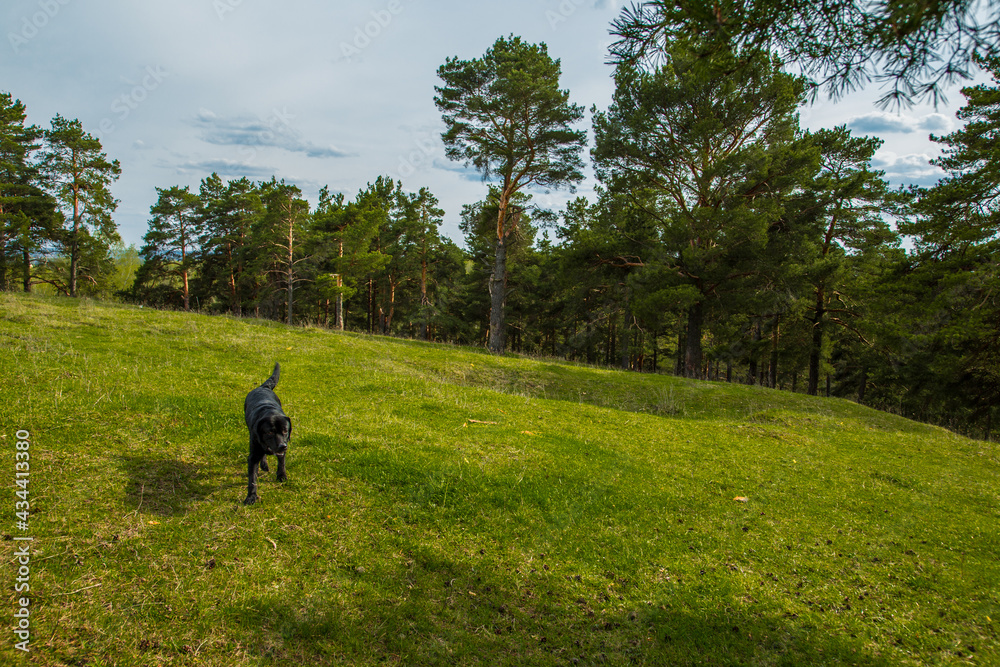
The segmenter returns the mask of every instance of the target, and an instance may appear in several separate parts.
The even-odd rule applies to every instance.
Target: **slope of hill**
[[[752,388],[490,355],[474,350],[297,328],[257,321],[153,311],[91,302],[0,294],[1,444],[7,471],[3,487],[6,614],[16,624],[27,594],[29,654],[16,649],[17,635],[9,632],[0,655],[37,665],[522,664],[897,665],[1000,664],[1000,454],[997,447],[845,402]],[[277,392],[294,424],[286,484],[262,473],[257,506],[244,507],[247,434],[241,418],[243,396],[268,376],[275,361],[283,365]],[[30,544],[29,594],[14,589],[23,545]],[[29,432],[30,469],[16,469],[16,440]],[[32,510],[18,519],[16,502],[26,499]]]

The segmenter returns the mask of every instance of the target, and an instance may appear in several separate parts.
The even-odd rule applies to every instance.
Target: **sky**
[[[5,0],[1,10],[0,89],[27,105],[28,123],[46,127],[56,114],[81,121],[85,130],[99,137],[108,157],[121,162],[122,174],[111,190],[120,203],[114,216],[125,243],[141,245],[157,189],[188,185],[196,193],[201,180],[216,171],[223,179],[283,180],[298,186],[313,205],[323,185],[350,198],[382,174],[399,181],[406,192],[428,187],[446,212],[441,231],[459,244],[461,207],[484,198],[487,187],[478,173],[446,158],[440,136],[444,124],[433,102],[437,68],[449,57],[480,58],[499,36],[518,35],[530,43],[544,42],[562,67],[561,87],[570,90],[570,100],[589,110],[581,124],[593,139],[590,108],[607,109],[613,95],[612,67],[606,64],[610,24],[623,8],[623,0],[507,0],[503,3],[468,0],[374,0],[346,3],[311,0]],[[941,151],[928,136],[945,134],[959,127],[954,114],[964,100],[956,87],[947,91],[947,105],[918,105],[898,112],[877,110],[878,89],[862,90],[834,102],[822,95],[801,110],[801,126],[811,129],[847,124],[855,135],[876,135],[885,141],[874,162],[894,185],[934,183],[941,172],[928,162]],[[596,180],[588,167],[586,180],[575,189],[533,193],[536,203],[557,211],[575,196],[593,197]]]

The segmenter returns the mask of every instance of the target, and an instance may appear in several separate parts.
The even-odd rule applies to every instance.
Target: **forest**
[[[947,174],[933,187],[893,188],[871,162],[881,141],[836,127],[810,132],[799,127],[799,115],[820,83],[785,67],[797,52],[727,34],[676,29],[664,3],[648,3],[649,11],[625,10],[613,27],[614,100],[606,110],[593,109],[590,144],[582,109],[559,84],[561,65],[540,45],[503,36],[479,59],[450,58],[439,68],[434,100],[442,115],[446,155],[482,173],[483,197],[462,207],[460,243],[439,233],[444,213],[430,190],[377,174],[356,194],[322,191],[313,207],[295,184],[208,175],[194,188],[167,184],[158,189],[141,248],[123,246],[115,224],[112,186],[122,170],[79,121],[56,116],[48,129],[26,124],[26,108],[9,93],[0,93],[0,287],[115,299],[148,306],[273,319],[287,323],[484,347],[492,351],[556,357],[639,372],[660,372],[848,399],[990,440],[1000,399],[1000,56],[975,53],[968,60],[992,82],[962,89],[961,129],[933,139],[944,148],[936,164]],[[587,156],[601,184],[593,202],[579,196],[558,212],[534,205],[531,193],[580,183]]]

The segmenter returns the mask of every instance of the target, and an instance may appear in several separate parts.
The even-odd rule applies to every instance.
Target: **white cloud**
[[[175,165],[178,174],[187,175],[192,173],[196,176],[206,176],[212,173],[216,173],[223,177],[259,179],[268,179],[278,171],[272,166],[254,164],[248,161],[234,160],[222,158],[217,159],[193,160],[179,163]]]
[[[937,133],[947,133],[952,131],[955,126],[955,122],[949,117],[943,114],[937,113],[932,113],[923,117],[921,124],[921,129],[928,130]]]
[[[875,156],[872,163],[875,168],[884,171],[887,179],[894,185],[918,185],[927,187],[935,184],[944,174],[943,170],[929,163],[933,156],[925,153],[915,153],[899,155],[890,151],[879,151]]]
[[[309,157],[318,158],[336,158],[357,156],[356,154],[341,150],[332,145],[323,146],[303,139],[300,133],[292,127],[291,122],[294,116],[284,109],[275,108],[267,119],[247,114],[238,116],[222,117],[207,109],[201,109],[192,122],[202,129],[201,139],[211,144],[227,146],[258,147],[273,147],[292,152],[302,153]]]
[[[875,111],[850,118],[847,122],[849,128],[861,134],[906,133],[924,132],[947,133],[953,128],[954,124],[950,118],[940,113],[929,113],[922,116],[913,116],[900,113],[898,114],[879,111]]]

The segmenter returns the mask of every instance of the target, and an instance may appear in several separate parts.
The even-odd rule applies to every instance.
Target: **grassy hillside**
[[[995,446],[842,402],[747,387],[600,370],[557,363],[487,356],[480,351],[78,301],[0,294],[0,445],[3,451],[4,619],[18,610],[16,537],[34,536],[30,567],[30,654],[20,653],[10,630],[0,646],[0,663],[38,665],[533,664],[881,665],[1000,664],[1000,454]],[[283,367],[277,392],[294,424],[285,485],[263,473],[257,506],[244,507],[247,436],[241,413],[244,395],[268,376],[276,359]],[[26,531],[15,524],[15,433],[30,430],[30,515]]]

